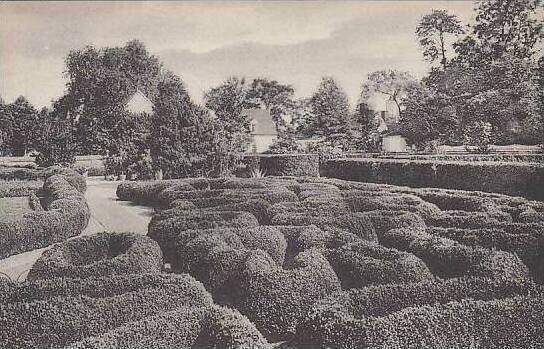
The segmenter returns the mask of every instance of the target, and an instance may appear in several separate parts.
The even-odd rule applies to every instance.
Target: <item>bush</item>
[[[22,181],[19,180],[7,181],[0,180],[0,198],[11,197],[18,197],[27,196],[40,190],[43,186],[43,182],[38,180]]]
[[[303,214],[294,214],[287,213],[283,214],[277,214],[271,219],[272,225],[290,225],[301,226],[314,225],[326,232],[329,231],[334,232],[340,229],[356,235],[364,240],[377,242],[377,238],[372,221],[368,219],[365,215],[360,213],[348,214],[336,217],[316,217]]]
[[[86,228],[90,215],[89,209],[81,190],[83,188],[77,176],[69,177],[62,175],[51,175],[46,179],[42,191],[44,198],[44,211],[36,211],[28,213],[15,220],[5,221],[0,221],[0,230],[3,240],[0,246],[0,259],[15,254],[44,247],[80,234]],[[76,189],[72,183],[76,183],[80,190]]]
[[[544,346],[544,301],[541,297],[517,297],[498,300],[482,301],[465,300],[441,305],[427,306],[416,308],[410,308],[383,318],[373,319],[367,326],[373,330],[367,332],[368,336],[367,342],[371,348],[389,348],[393,347],[410,348],[435,347],[454,348],[464,348],[471,347],[513,349],[537,348]],[[421,319],[432,319],[432,321],[421,321]]]
[[[422,218],[418,215],[410,212],[402,211],[376,210],[357,214],[368,218],[374,227],[379,240],[381,241],[381,236],[390,230],[402,228],[425,229],[426,225]]]
[[[457,228],[474,229],[483,228],[496,225],[502,222],[512,222],[512,217],[504,213],[504,216],[496,215],[491,215],[487,213],[458,211],[447,211],[436,215],[427,217],[426,222],[429,226],[446,227]]]
[[[43,253],[31,269],[27,277],[29,280],[46,278],[63,277],[82,278],[105,275],[147,273],[159,273],[162,268],[162,253],[157,243],[146,236],[127,233],[103,233],[94,235],[81,237],[58,244]]]
[[[245,211],[250,213],[254,215],[257,219],[259,223],[263,225],[269,223],[270,219],[269,214],[271,206],[269,202],[263,199],[251,199],[242,202],[220,205],[211,207],[210,210],[215,211]],[[187,201],[190,205],[194,206],[193,202]],[[179,207],[179,203],[175,206]]]
[[[442,228],[435,227],[428,230],[430,234],[454,240],[462,244],[470,246],[478,246],[490,249],[496,249],[517,254],[537,277],[544,278],[544,225],[531,223],[507,223],[490,228],[476,229]]]
[[[335,348],[362,348],[368,345],[365,337],[370,336],[374,329],[370,324],[383,317],[401,315],[423,306],[429,306],[467,299],[486,301],[497,298],[501,299],[518,295],[524,295],[534,294],[536,286],[531,283],[517,283],[494,280],[487,278],[462,278],[456,279],[408,284],[382,285],[350,290],[334,294],[314,304],[309,311],[307,316],[299,325],[297,329],[298,340],[312,348],[330,347]],[[431,313],[421,319],[421,324],[431,326],[435,320]],[[405,324],[402,320],[390,323],[392,329]],[[435,343],[431,348],[441,348],[440,343]],[[413,345],[423,345],[418,339]],[[422,335],[422,337],[431,340],[431,336]],[[449,348],[451,342],[447,341],[445,348]],[[456,315],[450,319],[456,323]],[[414,338],[410,334],[407,338]],[[447,329],[443,334],[449,333]],[[417,331],[417,325],[413,331]],[[465,336],[460,334],[460,338]]]
[[[134,322],[128,323],[97,337],[90,337],[71,345],[69,349],[103,349],[115,347],[119,349],[126,348],[159,347],[163,349],[194,348],[240,349],[251,348],[265,348],[268,344],[252,323],[235,310],[217,306],[210,307],[182,307],[175,310],[163,313]]]
[[[99,335],[132,321],[136,321],[184,306],[211,306],[211,300],[202,289],[201,285],[193,279],[188,278],[179,283],[163,284],[153,288],[147,288],[103,298],[93,298],[85,295],[62,297],[55,297],[45,300],[24,301],[6,304],[0,308],[0,342],[10,348],[60,348],[87,337]]]
[[[204,319],[209,310],[204,307],[180,307],[180,308],[144,318],[140,320],[126,323],[103,334],[89,337],[65,347],[65,349],[108,349],[112,348],[121,349],[144,348],[156,348],[167,349],[190,348],[194,346],[202,332]]]
[[[345,194],[345,199],[351,211],[358,212],[364,212],[377,210],[398,211],[406,211],[416,213],[424,217],[435,215],[441,212],[439,208],[435,205],[424,201],[420,198],[414,195],[404,194],[398,194],[379,192],[378,195],[371,195],[367,192],[353,191],[347,191]]]
[[[198,347],[213,349],[244,349],[249,348],[256,349],[268,347],[268,342],[257,329],[254,324],[236,310],[225,307],[215,306],[206,314],[205,325],[198,343]]]
[[[336,275],[325,258],[315,250],[309,250],[297,255],[293,269],[285,270],[280,267],[265,253],[261,251],[255,251],[248,259],[240,276],[241,296],[235,299],[236,307],[252,321],[268,340],[276,341],[289,339],[293,337],[297,323],[304,315],[312,303],[340,289],[340,283]]]
[[[116,193],[119,199],[133,202],[145,205],[154,206],[158,204],[158,195],[167,188],[178,185],[184,185],[180,180],[160,180],[158,181],[127,181],[123,182],[118,185]],[[189,190],[194,190],[194,188],[187,184],[191,189]]]
[[[173,191],[166,190],[159,194],[159,201],[163,207],[168,207],[173,201],[181,199],[190,201],[200,208],[205,208],[222,205],[244,202],[248,200],[254,200],[259,199],[264,200],[271,204],[282,202],[289,202],[298,201],[298,197],[292,192],[286,189],[278,188],[270,189],[220,189],[208,190],[186,191]]]
[[[525,197],[537,200],[544,200],[544,165],[527,163],[475,162],[448,162],[444,161],[373,159],[339,159],[327,161],[321,168],[321,176],[366,182],[406,185],[412,187],[432,187],[490,192]]]
[[[433,279],[433,276],[425,264],[420,259],[409,253],[387,248],[377,244],[360,241],[361,242],[349,243],[334,249],[329,249],[325,251],[325,255],[341,281],[343,289],[354,288],[360,288],[377,284],[394,284],[423,281]]]
[[[211,297],[202,284],[187,274],[119,274],[105,276],[91,277],[83,279],[77,278],[56,278],[50,279],[28,280],[20,284],[12,284],[0,294],[0,303],[30,302],[36,300],[44,300],[57,297],[66,297],[87,296],[93,298],[110,297],[144,289],[184,287],[184,296],[194,300],[195,304],[211,303]]]
[[[197,211],[199,210],[187,211],[174,209],[170,209],[154,215],[149,224],[148,231],[148,236],[157,242],[162,250],[166,261],[171,262],[175,259],[175,247],[173,244],[180,233],[185,230],[200,229],[233,228],[249,228],[258,226],[259,224],[255,216],[247,212],[241,211],[221,211],[217,212],[209,211]]]
[[[494,251],[481,248],[462,245],[452,240],[433,236],[423,231],[404,229],[397,229],[389,231],[380,237],[380,242],[386,246],[410,252],[422,259],[433,273],[441,277],[455,277],[469,275],[515,280],[522,280],[528,277],[528,269],[517,256],[501,251]]]
[[[260,163],[260,168],[269,176],[312,176],[316,177],[319,176],[319,157],[315,154],[275,154],[273,155],[263,155],[259,157]]]

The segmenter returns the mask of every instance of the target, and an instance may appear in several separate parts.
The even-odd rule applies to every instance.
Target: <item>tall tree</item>
[[[33,105],[23,96],[19,96],[15,101],[7,106],[7,116],[11,125],[10,146],[14,155],[22,156],[31,150],[32,142],[36,130],[37,112]]]
[[[309,103],[313,120],[313,134],[328,135],[336,133],[343,129],[349,128],[351,120],[350,115],[348,98],[346,93],[336,82],[332,77],[323,77],[317,90],[310,99]]]
[[[507,53],[512,56],[519,59],[532,58],[538,51],[538,42],[543,38],[543,23],[541,15],[537,11],[540,5],[541,0],[485,0],[479,2],[476,12],[476,24],[472,27],[472,31],[462,40],[455,45],[461,61],[473,64],[480,64],[492,61]]]
[[[445,10],[433,10],[432,13],[423,16],[416,29],[416,34],[423,49],[423,56],[432,63],[438,60],[445,70],[448,60],[448,37],[456,37],[464,32],[461,23],[455,15],[450,14]]]
[[[394,102],[397,107],[400,116],[402,117],[403,105],[403,97],[406,95],[407,91],[417,85],[419,83],[407,72],[403,72],[395,70],[381,70],[369,74],[366,82],[362,84],[361,100],[364,101],[371,97],[374,93],[378,93],[388,97],[392,101]]]
[[[100,49],[89,46],[81,50],[70,51],[66,59],[67,93],[54,104],[54,114],[70,119],[77,128],[78,140],[82,152],[87,153],[103,152],[110,149],[115,142],[116,134],[111,131],[120,120],[127,98],[138,89],[153,101],[157,95],[156,87],[161,74],[161,64],[156,57],[149,54],[141,42],[134,40],[121,47],[111,47]]]
[[[211,89],[205,93],[204,98],[206,107],[214,112],[217,119],[221,127],[222,139],[226,142],[226,146],[228,150],[233,152],[244,151],[250,143],[250,120],[248,116],[241,111],[249,106],[247,99],[248,87],[244,78],[230,77],[218,86]]]
[[[35,138],[33,142],[34,148],[38,153],[36,159],[36,163],[40,166],[62,165],[66,166],[75,163],[75,158],[77,147],[72,126],[69,120],[56,117],[46,108],[42,108],[42,110],[38,113]]]
[[[214,122],[206,110],[192,103],[190,99],[184,84],[180,78],[169,71],[161,80],[158,85],[158,94],[154,108],[155,114],[152,120],[150,143],[151,147],[151,155],[155,167],[162,170],[167,178],[208,175],[213,169],[214,164],[210,163],[209,158],[213,146],[214,128]]]
[[[269,110],[272,118],[276,126],[276,130],[279,133],[282,122],[282,118],[289,114],[294,107],[295,109],[295,103],[293,99],[294,95],[294,88],[290,85],[282,84],[275,80],[271,80],[264,78],[258,78],[253,80],[247,94],[247,102],[249,106],[263,108]]]

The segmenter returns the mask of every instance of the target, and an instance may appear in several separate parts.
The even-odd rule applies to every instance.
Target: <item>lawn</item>
[[[19,217],[23,214],[27,212],[31,212],[32,210],[29,204],[29,197],[12,197],[10,198],[0,198],[0,220],[13,219]]]

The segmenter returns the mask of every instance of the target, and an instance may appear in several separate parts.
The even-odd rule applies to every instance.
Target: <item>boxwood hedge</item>
[[[0,180],[0,198],[7,197],[18,197],[27,196],[33,193],[37,192],[41,189],[43,185],[43,181],[35,180],[27,180],[23,181],[19,180],[8,181]]]
[[[19,284],[7,283],[0,294],[0,303],[29,302],[35,300],[43,300],[56,297],[72,297],[83,295],[94,298],[110,297],[126,293],[145,289],[178,287],[183,289],[183,295],[194,300],[196,305],[200,302],[211,303],[211,297],[202,284],[187,274],[119,274],[105,276],[91,277],[82,279],[78,278],[64,278],[42,279],[24,282]]]
[[[297,327],[297,340],[311,348],[366,348],[365,333],[374,329],[369,327],[369,319],[387,316],[406,309],[415,309],[422,306],[438,304],[444,304],[465,299],[486,300],[500,299],[520,295],[524,296],[537,294],[542,291],[541,287],[529,282],[516,282],[485,278],[462,278],[414,283],[383,285],[360,288],[356,288],[333,294],[313,304],[304,319]],[[421,325],[433,321],[433,317],[422,318]],[[440,347],[438,342],[432,348]],[[396,324],[392,323],[393,329]]]
[[[95,298],[84,295],[55,297],[44,300],[24,301],[0,305],[0,342],[8,348],[60,348],[87,337],[99,335],[132,321],[136,321],[184,306],[211,306],[211,298],[206,297],[201,285],[193,279],[188,279],[180,283],[162,284],[158,287],[141,289],[102,298]],[[201,297],[195,297],[195,290],[201,295]]]
[[[148,237],[129,233],[103,233],[81,237],[58,244],[43,253],[30,270],[27,278],[31,280],[37,279],[61,277],[82,278],[93,276],[120,274],[153,273],[159,273],[163,267],[162,253],[158,244]]]
[[[296,257],[292,268],[286,270],[280,267],[264,252],[257,250],[248,258],[240,274],[241,294],[234,301],[237,308],[253,322],[257,327],[269,340],[276,341],[293,338],[298,321],[302,318],[312,303],[340,289],[340,282],[327,261],[320,253],[312,249],[301,253]]]
[[[538,200],[544,199],[544,167],[540,164],[488,162],[458,162],[391,159],[338,159],[329,161],[321,166],[320,173],[328,177],[366,182],[395,184],[416,187],[430,187],[481,191],[520,196]]]
[[[507,252],[490,250],[478,247],[471,247],[460,244],[452,240],[431,235],[422,230],[404,228],[391,230],[380,237],[380,242],[387,246],[410,252],[422,259],[434,274],[443,277],[456,277],[466,275],[474,275],[509,279],[514,280],[528,278],[528,270],[519,257]]]
[[[235,310],[218,306],[210,307],[181,307],[175,310],[163,313],[137,321],[126,324],[99,336],[90,337],[73,344],[65,349],[105,349],[114,347],[119,349],[146,348],[176,349],[181,348],[210,348],[225,349],[268,348],[268,343],[251,322]]]
[[[325,255],[341,281],[343,289],[354,288],[360,288],[377,284],[394,284],[432,280],[433,276],[423,261],[416,257],[412,254],[384,247],[378,244],[362,241],[353,243],[349,243],[334,249],[326,249]]]
[[[44,211],[36,211],[28,213],[14,220],[0,221],[0,234],[2,238],[2,244],[0,244],[0,259],[15,254],[47,246],[52,244],[80,234],[87,225],[90,215],[89,209],[83,195],[84,187],[81,182],[82,177],[76,174],[71,177],[64,175],[53,174],[45,180],[42,191],[44,197],[43,202]]]

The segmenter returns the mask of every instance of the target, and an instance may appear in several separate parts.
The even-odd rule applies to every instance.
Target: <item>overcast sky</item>
[[[467,24],[471,19],[474,3],[470,1],[447,2],[443,1],[329,2],[246,1],[242,2],[64,2],[26,3],[0,2],[0,94],[8,103],[20,95],[25,95],[37,106],[49,106],[51,101],[63,94],[66,81],[63,75],[64,59],[69,51],[92,44],[98,47],[122,45],[133,38],[143,41],[151,53],[159,57],[166,67],[182,77],[192,97],[199,102],[202,98],[203,91],[232,75],[251,77],[264,76],[294,85],[299,97],[309,96],[316,88],[322,75],[334,76],[348,94],[353,104],[357,99],[361,84],[369,72],[386,68],[411,71],[415,76],[420,76],[429,68],[422,58],[414,33],[418,20],[433,9],[448,9]]]

